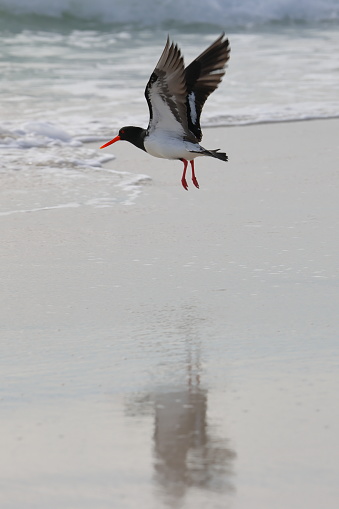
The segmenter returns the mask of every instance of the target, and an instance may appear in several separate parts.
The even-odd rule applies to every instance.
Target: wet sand
[[[102,208],[88,206],[13,214],[1,217],[1,337],[0,506],[9,509],[141,508],[284,509],[338,508],[339,443],[338,304],[339,120],[318,121],[204,130],[204,146],[227,150],[229,163],[200,158],[196,163],[199,191],[191,183],[187,193],[180,185],[181,163],[157,160],[121,142],[111,148],[118,158],[110,163],[110,168],[147,174],[153,179],[144,185],[134,204]],[[7,187],[1,198],[15,207],[16,195]],[[20,197],[32,208],[30,195]]]

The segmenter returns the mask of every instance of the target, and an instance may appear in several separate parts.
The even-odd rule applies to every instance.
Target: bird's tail
[[[226,162],[228,161],[228,157],[226,153],[220,152],[218,151],[221,149],[218,149],[214,150],[206,150],[206,155],[209,155],[216,158]]]

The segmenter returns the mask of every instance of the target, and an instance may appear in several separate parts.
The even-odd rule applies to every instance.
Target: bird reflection
[[[127,410],[130,415],[150,414],[154,416],[153,450],[154,480],[162,497],[171,507],[178,507],[191,487],[230,495],[234,490],[233,482],[235,453],[230,446],[228,440],[218,436],[214,424],[208,417],[208,391],[203,385],[201,379],[203,375],[200,358],[200,326],[194,327],[194,309],[190,308],[189,320],[181,320],[180,330],[182,339],[181,358],[182,372],[176,371],[174,380],[166,385],[160,385],[152,392],[130,401]],[[162,367],[167,364],[163,359]],[[195,324],[199,323],[197,318]]]
[[[170,497],[183,497],[188,487],[196,487],[218,491],[229,491],[233,489],[232,480],[232,464],[235,454],[228,446],[227,441],[212,435],[208,429],[207,410],[207,391],[197,387],[164,394],[158,394],[155,399],[154,455],[155,480]]]
[[[196,385],[181,390],[155,395],[154,460],[155,480],[170,499],[183,498],[188,488],[193,487],[222,492],[229,492],[233,491],[232,477],[235,454],[228,445],[227,440],[219,438],[210,430],[207,415],[207,402],[208,392]]]

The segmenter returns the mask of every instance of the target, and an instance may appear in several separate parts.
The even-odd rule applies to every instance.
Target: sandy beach
[[[117,155],[107,168],[146,175],[134,203],[102,208],[87,206],[37,210],[38,183],[33,190],[13,188],[11,175],[2,174],[1,199],[13,212],[1,216],[1,336],[0,507],[6,509],[88,509],[179,508],[244,509],[337,509],[339,498],[338,388],[339,274],[338,255],[339,119],[330,120],[205,129],[203,143],[206,148],[226,150],[229,163],[200,157],[195,164],[200,190],[190,184],[187,192],[180,186],[182,163],[155,159],[122,141],[107,150]],[[45,196],[58,192],[54,188],[42,189]]]

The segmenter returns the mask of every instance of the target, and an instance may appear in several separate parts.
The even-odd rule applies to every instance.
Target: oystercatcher
[[[217,88],[225,73],[225,67],[230,55],[230,48],[228,40],[224,33],[185,69],[183,57],[180,50],[176,44],[170,42],[168,38],[162,54],[146,86],[145,95],[149,107],[150,117],[148,128],[144,129],[140,127],[130,126],[122,127],[119,131],[119,135],[99,148],[106,147],[120,140],[125,140],[153,156],[161,158],[179,160],[183,162],[184,166],[181,183],[187,191],[186,171],[189,161],[191,166],[193,184],[199,188],[194,169],[194,159],[199,156],[210,156],[224,161],[228,161],[228,156],[219,149],[213,150],[207,150],[199,144],[202,138],[202,133],[200,125],[200,115],[205,102],[209,95]]]

